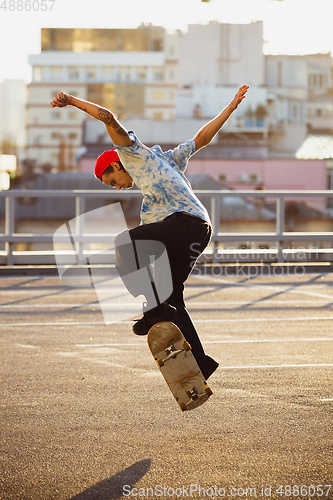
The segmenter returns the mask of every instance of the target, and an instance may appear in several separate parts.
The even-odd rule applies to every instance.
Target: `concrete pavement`
[[[333,313],[333,280],[330,274],[308,273],[303,275],[263,276],[193,276],[189,281],[186,293],[189,309],[207,352],[219,361],[220,367],[209,381],[214,394],[205,405],[191,412],[181,413],[148,350],[145,338],[134,337],[129,324],[105,325],[94,288],[65,288],[56,277],[7,276],[1,279],[0,297],[1,399],[0,500],[45,500],[145,498],[243,498],[333,498]]]

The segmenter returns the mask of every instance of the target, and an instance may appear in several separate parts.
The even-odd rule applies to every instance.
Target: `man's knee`
[[[131,243],[131,239],[130,235],[129,230],[124,230],[115,237],[113,242],[116,249],[122,246],[127,245]]]

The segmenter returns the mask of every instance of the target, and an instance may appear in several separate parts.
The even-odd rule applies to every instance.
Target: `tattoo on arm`
[[[98,108],[98,115],[99,119],[105,123],[105,124],[109,125],[113,128],[117,128],[119,125],[115,119],[112,113],[107,110],[103,108]]]
[[[98,116],[101,121],[110,126],[113,128],[117,129],[118,136],[119,135],[126,136],[128,135],[126,131],[122,127],[111,112],[103,108],[99,108],[98,111]]]
[[[75,104],[73,104],[74,106],[83,111],[89,114],[86,108],[80,107],[79,105]]]
[[[128,134],[122,127],[118,127],[120,128],[117,131],[118,135],[124,136],[128,136]]]

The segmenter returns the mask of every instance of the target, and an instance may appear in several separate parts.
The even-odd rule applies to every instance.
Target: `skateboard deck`
[[[213,392],[209,387],[194,357],[189,344],[185,339],[181,331],[175,324],[166,321],[158,323],[151,327],[148,333],[148,345],[172,393],[179,405],[182,411],[186,411],[194,409],[206,402]]]

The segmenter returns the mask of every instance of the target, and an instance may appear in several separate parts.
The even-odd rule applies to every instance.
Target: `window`
[[[175,55],[175,47],[173,46],[169,46],[169,56],[171,57]]]
[[[137,67],[136,72],[136,77],[138,81],[142,82],[146,81],[147,75],[147,68],[143,67]]]
[[[282,86],[282,62],[279,61],[278,63],[277,72],[277,84],[278,86]]]
[[[222,182],[227,182],[229,179],[229,174],[227,173],[223,173],[219,174],[219,180]]]
[[[80,76],[79,67],[73,66],[69,66],[68,69],[68,79],[71,81],[78,81]]]
[[[308,84],[310,89],[321,88],[327,88],[328,84],[328,78],[327,74],[309,74],[308,77]]]
[[[96,80],[96,68],[92,67],[86,67],[85,70],[85,77],[86,81],[92,81]]]
[[[154,39],[152,42],[152,50],[155,51],[161,51],[163,47],[162,39]]]
[[[260,182],[260,174],[254,173],[239,173],[238,176],[238,181],[240,182],[244,182],[248,183],[255,184]]]
[[[327,181],[328,179],[328,184],[327,188],[328,190],[332,190],[333,188],[333,172],[331,171],[329,171]]]
[[[238,176],[238,181],[243,182],[247,182],[248,180],[248,174],[246,173],[239,173]]]
[[[36,82],[45,81],[45,67],[41,66],[35,66],[33,69],[33,80]]]
[[[301,125],[302,123],[303,112],[302,103],[299,101],[289,101],[289,123],[292,124]]]
[[[327,189],[329,190],[333,190],[333,168],[332,170],[333,164],[333,160],[331,159],[326,162],[328,170],[327,185]],[[327,208],[333,211],[333,196],[329,198],[327,198]],[[332,215],[333,217],[333,212]]]
[[[153,118],[156,120],[161,120],[163,119],[163,115],[162,112],[154,112],[153,114]]]
[[[131,80],[131,71],[130,67],[122,67],[119,69],[119,73],[120,81],[123,82],[130,82]]]
[[[102,80],[105,81],[113,81],[113,76],[114,78],[113,71],[113,67],[112,67],[104,66],[106,67],[102,67]]]
[[[164,93],[161,91],[157,91],[153,92],[153,99],[156,100],[163,100],[164,97]]]
[[[156,81],[163,81],[163,71],[160,69],[154,69],[153,76],[153,80]]]
[[[250,173],[248,176],[248,181],[251,183],[259,183],[260,181],[260,175],[256,173]]]
[[[53,111],[55,110],[51,111],[51,120],[55,121],[60,119],[61,117],[61,113],[58,111]]]
[[[50,71],[50,73],[51,81],[55,81],[60,82],[63,80],[63,67],[61,66],[51,66]]]
[[[33,80],[36,82],[40,82],[41,80],[41,67],[39,66],[35,66],[33,69]]]
[[[77,133],[73,132],[75,133],[71,132],[73,133],[69,133],[68,136],[68,137],[70,141],[73,140],[77,139]]]
[[[170,70],[169,73],[169,80],[172,80],[170,81],[174,80],[175,76],[175,72],[172,70]]]
[[[77,111],[72,111],[72,110],[68,112],[68,118],[71,120],[75,120],[78,118],[78,114]]]
[[[59,140],[61,136],[61,134],[57,132],[53,132],[51,135],[51,139],[54,140]]]

